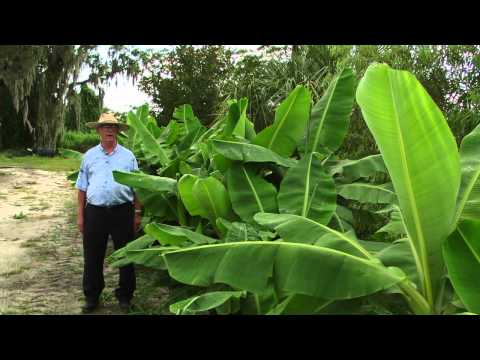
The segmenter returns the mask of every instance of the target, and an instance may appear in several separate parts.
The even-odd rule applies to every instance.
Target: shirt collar
[[[103,147],[101,143],[99,143],[98,147],[101,152],[107,155],[108,155],[104,148]],[[118,150],[120,145],[118,143],[117,141],[117,143],[111,154],[113,154]]]

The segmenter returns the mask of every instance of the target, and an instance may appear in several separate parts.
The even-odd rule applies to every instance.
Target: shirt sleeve
[[[82,161],[79,171],[75,187],[80,190],[85,192],[87,191],[88,183],[88,175],[86,165],[85,158],[83,158]]]

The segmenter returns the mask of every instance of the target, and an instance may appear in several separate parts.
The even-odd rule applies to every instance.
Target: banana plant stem
[[[405,280],[399,283],[400,288],[403,292],[407,299],[407,301],[414,312],[418,315],[428,315],[433,313],[432,308],[426,300],[411,284],[408,280]]]

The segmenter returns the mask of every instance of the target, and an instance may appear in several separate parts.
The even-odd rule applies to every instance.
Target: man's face
[[[117,135],[119,131],[119,127],[116,125],[102,125],[98,126],[97,131],[98,132],[100,136],[102,141],[111,141],[115,140]]]

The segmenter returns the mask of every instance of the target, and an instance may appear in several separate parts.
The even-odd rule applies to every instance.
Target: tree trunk
[[[35,100],[32,102],[35,108],[36,122],[34,140],[34,147],[39,155],[52,155],[56,152],[57,144],[63,133],[64,127],[64,116],[66,105],[66,99],[72,74],[75,82],[83,58],[76,53],[74,46],[70,45],[65,46],[52,46],[47,57],[47,71],[37,76],[35,83]]]

